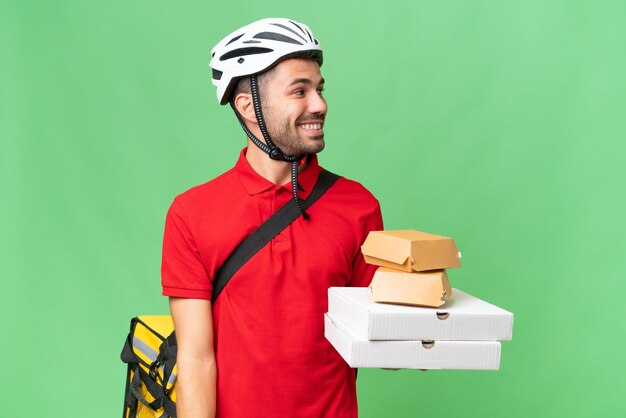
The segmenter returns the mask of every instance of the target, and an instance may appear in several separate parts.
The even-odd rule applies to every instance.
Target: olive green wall
[[[626,60],[626,1],[477,1],[466,0],[363,2],[352,0],[297,3],[282,0],[218,2],[204,1],[0,1],[0,285],[2,321],[0,415],[8,417],[115,417],[121,414],[124,368],[118,359],[130,317],[139,313],[167,313],[166,299],[160,296],[160,247],[164,216],[173,196],[230,168],[245,140],[229,108],[217,106],[208,68],[210,48],[225,34],[249,21],[268,16],[288,16],[308,23],[325,47],[326,96],[331,107],[326,130],[327,148],[319,157],[326,168],[362,182],[380,199],[387,229],[417,229],[454,237],[463,253],[463,268],[449,272],[452,285],[516,313],[513,341],[503,343],[500,372],[361,370],[359,384],[361,417],[625,417],[624,282],[621,264],[625,254]]]

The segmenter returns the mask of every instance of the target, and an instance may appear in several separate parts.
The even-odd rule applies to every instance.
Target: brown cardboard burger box
[[[445,237],[413,230],[390,230],[388,231],[371,231],[361,248],[367,263],[408,272],[416,271],[439,270],[461,266],[460,255],[453,238]]]
[[[434,270],[422,272],[406,272],[380,267],[375,273],[369,288],[370,292],[369,296],[370,300],[377,302],[420,306],[433,307],[440,307],[452,296],[452,290],[445,270]]]

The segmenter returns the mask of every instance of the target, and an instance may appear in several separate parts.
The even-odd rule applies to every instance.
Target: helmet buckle
[[[269,152],[269,157],[274,160],[283,160],[283,155],[281,151],[277,148],[271,148]]]

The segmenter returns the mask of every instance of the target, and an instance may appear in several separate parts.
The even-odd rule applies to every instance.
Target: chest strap
[[[297,218],[302,214],[301,210],[292,198],[273,215],[240,243],[230,255],[216,274],[213,284],[212,302],[214,303],[226,285],[237,271],[260,250]],[[300,201],[303,210],[307,209],[316,201],[335,183],[339,176],[326,170],[322,170],[319,175],[314,187],[307,199]],[[309,220],[304,220],[304,222],[309,222]]]

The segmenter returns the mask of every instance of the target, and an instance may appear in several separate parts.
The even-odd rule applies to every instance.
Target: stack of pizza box
[[[501,348],[500,341],[512,339],[513,314],[450,286],[446,269],[461,266],[460,254],[453,239],[413,230],[395,231],[372,231],[361,248],[367,263],[379,266],[368,288],[330,288],[328,312],[325,316],[325,336],[351,367],[435,369],[499,370]]]

